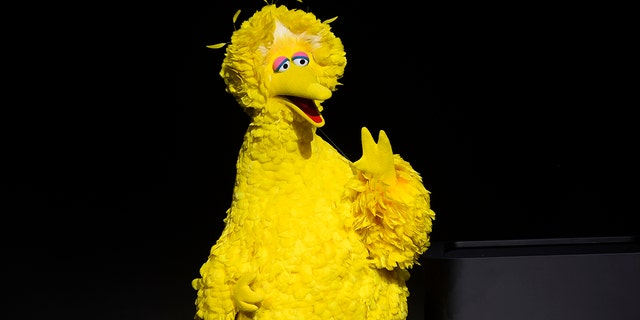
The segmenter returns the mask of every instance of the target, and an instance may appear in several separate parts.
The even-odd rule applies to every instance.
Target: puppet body
[[[264,319],[406,320],[409,270],[428,246],[434,212],[430,209],[429,196],[418,173],[397,154],[393,154],[386,134],[381,130],[377,144],[366,128],[362,128],[363,157],[355,162],[349,161],[315,132],[323,123],[321,103],[331,96],[343,72],[346,61],[341,41],[330,32],[329,25],[318,20],[311,13],[268,5],[242,24],[232,37],[221,72],[229,90],[252,118],[237,159],[237,173],[231,206],[227,212],[224,229],[200,270],[201,277],[192,282],[197,292],[196,317],[207,320]]]

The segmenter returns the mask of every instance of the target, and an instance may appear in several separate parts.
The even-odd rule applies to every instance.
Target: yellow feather
[[[238,9],[234,15],[232,20],[235,25],[236,22],[238,17],[241,12],[240,8],[239,11]]]
[[[214,49],[218,49],[223,47],[227,44],[225,43],[217,43],[219,44],[210,45],[206,46],[207,48]]]
[[[323,23],[329,24],[330,23],[334,22],[338,17],[338,16],[331,18],[324,21]]]

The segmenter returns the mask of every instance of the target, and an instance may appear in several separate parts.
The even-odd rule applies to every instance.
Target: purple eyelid
[[[284,57],[285,56],[280,56],[275,59],[273,65],[273,70],[275,71],[279,70],[282,65],[288,61],[288,58]]]

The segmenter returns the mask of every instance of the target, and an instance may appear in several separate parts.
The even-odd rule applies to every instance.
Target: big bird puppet
[[[267,4],[234,31],[226,50],[220,73],[226,84],[226,89],[251,118],[237,159],[235,184],[230,207],[226,212],[225,227],[192,285],[197,292],[195,318],[209,320],[262,319],[288,320],[293,319],[401,320],[408,316],[408,287],[409,271],[429,246],[429,239],[435,214],[430,207],[430,194],[423,184],[421,176],[402,158],[393,152],[387,135],[381,129],[376,142],[367,128],[361,128],[362,156],[358,161],[351,162],[317,134],[316,130],[325,124],[321,104],[332,96],[346,65],[344,46],[330,29],[329,21],[321,21],[312,13],[275,4]]]

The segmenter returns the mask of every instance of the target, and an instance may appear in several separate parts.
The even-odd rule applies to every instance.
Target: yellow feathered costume
[[[259,319],[302,319],[393,320],[406,319],[408,313],[406,280],[410,277],[408,271],[428,247],[434,213],[430,207],[430,196],[417,172],[398,155],[393,153],[385,131],[380,131],[377,144],[366,128],[362,128],[363,158],[351,163],[315,132],[324,124],[321,103],[331,97],[345,68],[346,60],[342,41],[331,32],[328,22],[321,22],[311,13],[274,5],[266,5],[245,22],[233,34],[220,71],[230,92],[251,118],[237,161],[237,174],[231,206],[227,212],[224,229],[192,284],[197,293],[196,318],[210,320]]]

